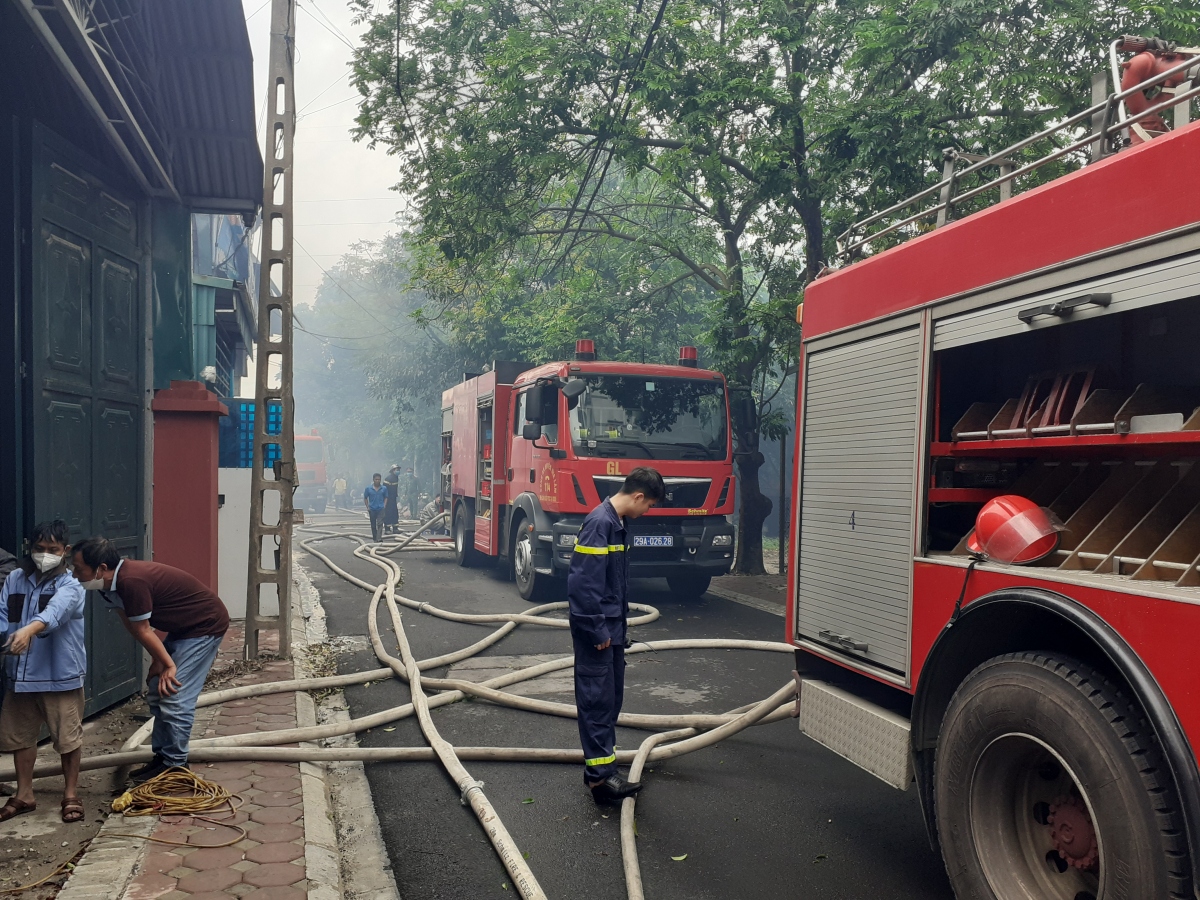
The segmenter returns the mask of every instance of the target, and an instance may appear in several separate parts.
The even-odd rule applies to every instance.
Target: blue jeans
[[[176,667],[176,678],[181,686],[173,695],[163,697],[158,694],[159,679],[156,675],[148,681],[147,703],[155,719],[151,740],[153,751],[167,766],[182,766],[187,763],[190,736],[195,716],[196,703],[223,639],[223,634],[181,639],[168,638],[163,642]]]

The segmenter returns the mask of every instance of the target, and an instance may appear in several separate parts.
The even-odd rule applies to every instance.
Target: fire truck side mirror
[[[580,378],[567,382],[560,392],[569,400],[581,395],[586,389],[586,382]]]
[[[537,384],[526,391],[525,418],[527,422],[535,423],[540,426],[543,422],[542,412],[546,402],[546,395],[549,389],[546,385]],[[528,437],[524,432],[523,436]],[[540,427],[538,433],[540,436]]]
[[[525,423],[522,428],[522,438],[531,441],[535,441],[542,436],[542,426],[537,423]]]

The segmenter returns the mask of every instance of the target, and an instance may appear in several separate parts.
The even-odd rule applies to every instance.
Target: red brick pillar
[[[174,566],[188,572],[216,592],[218,584],[218,419],[229,412],[201,382],[172,380],[170,389],[157,391],[151,406],[154,416],[153,504],[153,556],[155,561]]]

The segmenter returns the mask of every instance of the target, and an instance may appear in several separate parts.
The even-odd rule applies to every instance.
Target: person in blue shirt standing
[[[369,515],[373,538],[376,543],[381,542],[384,513],[388,497],[388,488],[381,483],[381,473],[375,473],[372,477],[372,484],[367,486],[364,491],[363,498]]]
[[[584,753],[584,779],[596,802],[617,802],[640,791],[641,784],[625,780],[618,771],[615,752],[616,724],[623,702],[629,567],[627,555],[629,544],[625,520],[636,519],[665,498],[666,492],[662,477],[654,468],[638,467],[627,476],[620,491],[604,501],[585,518],[578,535],[568,575],[569,619],[575,654],[574,677],[578,729]]]
[[[0,811],[0,822],[37,809],[33,789],[33,773],[40,729],[46,725],[62,763],[65,783],[61,809],[62,822],[78,822],[84,818],[84,807],[76,794],[83,741],[84,678],[87,666],[84,631],[85,591],[69,569],[68,526],[62,520],[36,525],[29,537],[30,554],[6,578],[0,592],[0,622],[4,630],[4,664],[8,686],[0,712],[0,751],[13,753],[17,774],[17,792]]]

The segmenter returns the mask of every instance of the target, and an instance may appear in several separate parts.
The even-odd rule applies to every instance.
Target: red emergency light
[[[574,358],[578,361],[594,361],[596,357],[594,341],[589,339],[577,339]]]
[[[696,346],[682,346],[679,350],[679,356],[678,365],[694,368],[698,367],[698,352]]]

